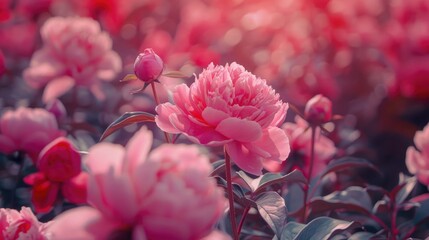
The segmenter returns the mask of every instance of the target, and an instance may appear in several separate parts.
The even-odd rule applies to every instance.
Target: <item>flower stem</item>
[[[308,204],[310,199],[308,193],[310,183],[313,171],[314,160],[315,150],[315,144],[316,130],[317,126],[312,126],[310,127],[311,135],[310,156],[310,162],[309,169],[308,173],[307,178],[308,185],[304,187],[304,207],[302,219],[303,219],[303,223],[305,223],[307,219],[307,210]]]
[[[243,214],[239,223],[237,231],[238,233],[239,236],[241,231],[241,230],[244,223],[244,221],[251,207],[249,206],[248,206],[244,209]]]
[[[157,106],[161,104],[160,103],[156,90],[155,86],[155,82],[153,80],[150,84],[152,89],[153,94],[155,101],[155,102]],[[170,143],[169,135],[165,132],[164,131],[164,136],[167,143]]]
[[[230,157],[226,150],[226,148],[224,148],[225,160],[225,170],[226,174],[227,188],[229,203],[230,209],[229,210],[233,238],[234,240],[238,240],[238,234],[236,222],[236,217],[234,205],[234,197],[233,193],[232,184],[231,169],[232,169]]]

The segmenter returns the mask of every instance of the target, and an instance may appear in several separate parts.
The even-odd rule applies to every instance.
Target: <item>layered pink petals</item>
[[[142,127],[130,140],[126,147],[109,143],[100,143],[91,148],[85,162],[89,170],[88,183],[88,203],[93,207],[80,207],[59,215],[51,229],[53,235],[60,237],[65,235],[71,239],[199,239],[209,234],[213,230],[213,226],[223,214],[226,202],[221,189],[217,187],[214,179],[207,178],[212,169],[207,156],[201,155],[197,146],[175,145],[162,145],[148,154],[152,144],[152,133]],[[68,222],[73,220],[77,222],[67,226]],[[79,217],[79,221],[74,220]]]
[[[43,109],[35,109],[20,107],[14,111],[12,110],[6,111],[0,119],[0,151],[7,154],[11,153],[14,151],[23,151],[30,155],[35,163],[41,150],[50,142],[59,137],[64,135],[64,132],[58,129],[58,126],[54,115]]]
[[[406,165],[410,173],[416,175],[419,181],[425,185],[429,186],[429,124],[421,131],[417,131],[414,137],[414,141],[416,148],[412,147],[408,147],[406,154]]]
[[[164,131],[171,133],[182,133],[195,142],[206,145],[213,146],[226,145],[233,161],[244,170],[257,175],[261,174],[263,160],[285,161],[289,153],[289,149],[287,137],[277,126],[284,121],[288,105],[282,102],[272,88],[263,80],[246,71],[240,64],[232,63],[231,65],[221,66],[215,66],[211,64],[202,72],[190,87],[183,84],[176,87],[173,93],[173,98],[175,105],[167,102],[156,107],[157,114],[156,119],[157,125]]]
[[[24,207],[19,212],[13,209],[0,209],[0,239],[15,240],[21,239],[44,240],[49,238],[50,236],[46,230],[50,223],[46,223],[44,224],[39,222],[32,212],[30,208]]]
[[[44,45],[40,50],[35,53],[30,63],[30,67],[24,71],[24,78],[29,85],[34,88],[40,88],[46,86],[43,96],[43,101],[48,102],[61,96],[77,85],[87,87],[97,98],[102,99],[104,96],[100,90],[100,81],[111,81],[121,69],[122,65],[119,55],[112,50],[112,42],[110,38],[106,33],[102,31],[98,23],[90,18],[68,18],[54,17],[48,19],[42,27],[41,33]]]

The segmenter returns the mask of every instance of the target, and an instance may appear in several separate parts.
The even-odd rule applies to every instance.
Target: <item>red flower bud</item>
[[[144,50],[144,52],[139,54],[136,59],[134,65],[134,70],[135,74],[141,81],[146,82],[151,82],[157,80],[157,79],[161,74],[163,70],[164,66],[162,59],[150,48],[148,48]]]
[[[38,165],[40,172],[44,173],[47,179],[51,181],[58,182],[63,182],[77,175],[81,172],[81,159],[80,155],[66,138],[60,137],[55,140],[46,146],[41,152],[39,156]]]
[[[318,94],[312,98],[308,101],[305,107],[305,111],[304,112],[306,120],[311,124],[319,124],[327,122],[331,120],[332,118],[332,102],[327,98],[320,94]]]

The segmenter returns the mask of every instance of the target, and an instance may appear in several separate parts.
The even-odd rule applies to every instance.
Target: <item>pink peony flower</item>
[[[79,207],[59,215],[50,229],[54,238],[64,239],[199,239],[211,233],[213,226],[223,214],[226,204],[226,200],[221,189],[217,187],[215,181],[208,176],[212,168],[207,157],[200,154],[197,146],[177,145],[162,145],[147,156],[152,144],[152,133],[142,127],[131,139],[125,148],[119,145],[108,143],[101,143],[92,147],[86,160],[89,171],[88,192],[88,203],[93,207]]]
[[[307,103],[305,107],[304,113],[307,121],[312,124],[320,124],[325,123],[331,120],[332,118],[332,102],[327,98],[320,94],[318,94],[310,99]]]
[[[293,168],[301,169],[305,175],[309,175],[309,168],[311,153],[310,154],[311,146],[311,132],[308,123],[303,119],[299,117],[295,117],[295,123],[286,122],[282,127],[289,138],[291,147],[291,153],[297,159],[289,159],[292,161],[296,160]],[[315,151],[315,156],[313,166],[312,177],[316,176],[323,171],[327,164],[332,159],[336,152],[336,148],[332,140],[321,134],[319,129],[316,130]],[[280,164],[275,162],[269,161],[271,162],[264,162],[264,168],[272,172],[281,172],[285,170],[285,163]]]
[[[80,155],[66,138],[60,137],[52,142],[44,148],[40,154],[37,164],[39,172],[28,175],[24,178],[24,182],[33,186],[32,193],[32,201],[37,212],[49,212],[52,208],[58,196],[59,191],[62,191],[62,195],[71,202],[78,204],[86,202],[86,187],[87,173],[81,171],[81,159]]]
[[[159,76],[160,76],[162,72],[164,67],[162,59],[150,48],[148,48],[144,50],[144,52],[139,54],[135,61],[134,66],[135,75],[142,81],[146,83],[148,83],[157,80]]]
[[[236,63],[230,65],[222,66],[215,66],[211,64],[204,70],[190,87],[183,84],[176,87],[173,93],[174,105],[170,103],[165,103],[156,107],[156,124],[164,131],[171,133],[183,133],[192,140],[198,143],[211,146],[225,145],[232,160],[243,170],[256,175],[260,175],[262,168],[262,160],[284,161],[290,152],[288,139],[285,133],[277,126],[284,121],[288,105],[280,100],[278,94],[263,80],[246,71],[243,66]]]
[[[104,94],[101,90],[101,81],[111,81],[121,69],[121,60],[117,53],[112,50],[112,41],[107,33],[101,31],[99,24],[92,19],[75,17],[69,18],[54,17],[47,20],[41,29],[41,33],[44,44],[43,48],[37,51],[33,56],[29,68],[25,70],[24,77],[27,83],[32,87],[37,89],[46,86],[43,95],[43,101],[48,102],[59,97],[75,86],[83,86],[88,88],[100,100],[104,99]]]
[[[417,131],[414,137],[414,142],[416,147],[408,147],[406,154],[406,165],[410,173],[416,175],[419,181],[429,187],[429,124],[421,131]]]
[[[5,112],[0,120],[0,152],[7,154],[9,154],[15,151],[23,151],[29,155],[35,163],[39,154],[39,153],[45,146],[58,137],[63,136],[64,132],[58,129],[58,126],[54,115],[43,109],[35,108],[35,109],[20,107],[14,111],[10,110]]]
[[[26,207],[22,207],[20,212],[13,209],[0,208],[0,239],[15,240],[21,239],[42,240],[48,239],[49,236],[47,231],[46,231],[50,223],[42,223],[37,220],[30,208]]]

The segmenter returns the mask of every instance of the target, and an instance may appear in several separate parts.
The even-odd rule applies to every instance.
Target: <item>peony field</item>
[[[0,0],[0,240],[429,240],[429,0]]]

